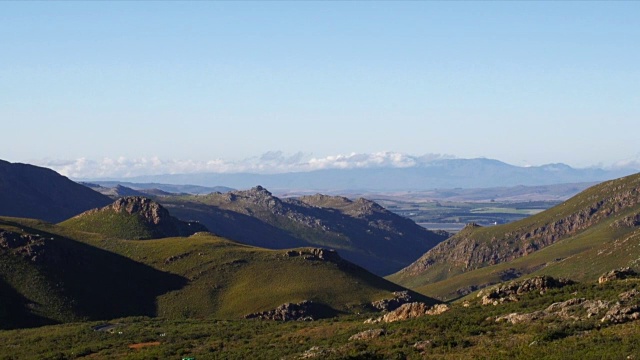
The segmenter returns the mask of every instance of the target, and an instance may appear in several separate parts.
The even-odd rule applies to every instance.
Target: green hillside
[[[354,200],[336,196],[319,195],[280,199],[258,185],[250,190],[194,196],[163,197],[161,201],[177,218],[197,220],[215,234],[247,244],[273,249],[309,246],[337,249],[344,258],[361,266],[378,275],[390,274],[410,264],[421,254],[447,238],[448,234],[429,231],[410,220],[388,211],[376,203],[362,198]]]
[[[480,297],[449,305],[449,312],[388,323],[365,323],[370,314],[354,315],[322,320],[281,322],[248,320],[218,320],[209,318],[177,319],[134,317],[114,319],[107,324],[113,332],[92,330],[105,322],[84,322],[25,329],[0,331],[0,358],[15,359],[178,359],[190,357],[203,359],[412,359],[635,359],[640,350],[640,335],[637,318],[640,313],[640,293],[637,289],[640,279],[630,278],[600,284],[589,282],[547,289],[541,294],[538,288],[519,294],[517,301],[483,306]],[[360,334],[372,334],[368,337],[355,338]]]
[[[600,184],[588,189],[556,207],[521,221],[505,225],[490,227],[469,226],[427,253],[412,265],[393,275],[389,279],[423,293],[443,299],[455,298],[490,284],[530,274],[545,274],[567,277],[577,280],[592,280],[602,273],[617,267],[627,266],[640,267],[640,249],[638,245],[640,218],[640,175],[634,175]]]
[[[124,239],[149,239],[176,236],[188,236],[200,231],[208,231],[205,227],[196,222],[185,222],[172,217],[166,209],[154,201],[147,198],[136,196],[131,196],[118,199],[112,204],[102,208],[87,211],[63,222],[59,225],[73,229],[101,234],[106,236]]]
[[[0,286],[4,290],[0,295],[0,322],[8,328],[74,321],[102,319],[138,315],[172,318],[206,318],[237,319],[249,314],[273,309],[285,303],[294,303],[309,300],[331,310],[335,314],[365,311],[372,301],[393,297],[392,292],[405,289],[325,251],[323,256],[315,249],[268,250],[240,244],[205,233],[199,233],[192,236],[140,241],[113,239],[102,235],[28,219],[2,218],[0,224]],[[414,294],[415,298],[430,302],[427,298]]]
[[[33,326],[52,323],[109,318],[120,316],[145,315],[151,316],[156,314],[156,297],[169,291],[183,288],[188,281],[181,276],[158,270],[123,256],[75,239],[57,230],[56,226],[35,220],[11,218],[0,218],[0,285],[5,291],[0,292],[0,313],[5,315],[0,323],[4,327]]]

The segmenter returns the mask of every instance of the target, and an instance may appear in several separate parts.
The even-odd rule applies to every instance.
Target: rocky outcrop
[[[116,236],[123,236],[128,239],[144,239],[183,236],[189,236],[199,232],[209,231],[206,227],[195,221],[182,221],[170,215],[167,209],[155,201],[141,196],[128,196],[116,200],[111,204],[102,208],[87,211],[63,223],[79,230],[93,232],[99,230],[105,235]],[[114,212],[137,218],[132,222],[128,220],[115,219],[111,216]],[[124,234],[114,232],[116,231],[126,232]]]
[[[389,299],[385,299],[377,301],[372,302],[371,304],[374,309],[381,311],[392,311],[398,308],[402,305],[414,301],[408,291],[398,291],[392,293],[394,298]]]
[[[117,212],[125,212],[129,214],[136,214],[144,219],[149,223],[155,224],[157,225],[162,223],[171,221],[171,217],[168,211],[158,203],[148,198],[137,196],[131,196],[118,199],[106,208],[110,208]]]
[[[639,273],[628,267],[624,267],[626,268],[615,269],[599,277],[598,282],[600,284],[615,280],[620,280],[632,277],[637,277]]]
[[[438,304],[431,307],[424,303],[420,302],[414,302],[410,303],[406,303],[395,310],[388,313],[383,316],[376,319],[369,319],[364,322],[367,323],[381,323],[379,322],[387,323],[412,319],[429,315],[439,315],[449,310],[449,306],[445,304]]]
[[[537,311],[530,313],[512,313],[497,317],[495,322],[508,322],[513,324],[520,323],[524,323],[547,318],[554,319],[571,320],[575,321],[593,317],[607,310],[610,304],[609,302],[600,300],[589,300],[582,298],[574,298],[561,302],[554,303],[543,310]]]
[[[245,319],[256,319],[282,321],[311,321],[332,316],[336,313],[331,309],[324,305],[307,300],[297,303],[286,303],[272,310],[245,315]]]
[[[635,213],[637,214],[630,215],[618,220],[614,222],[611,226],[618,228],[627,227],[625,228],[630,228],[638,226],[640,226],[640,213]]]
[[[640,176],[633,176],[607,182],[594,186],[557,207],[518,222],[508,228],[513,230],[497,233],[494,228],[467,227],[454,236],[448,239],[432,249],[402,272],[406,276],[414,276],[426,272],[436,264],[447,264],[463,272],[516,259],[525,256],[584,230],[602,221],[625,211],[640,204]],[[624,219],[619,226],[636,226],[639,218],[634,215]]]
[[[634,289],[624,292],[618,295],[619,301],[613,305],[601,320],[601,322],[620,323],[637,320],[640,319],[640,291],[634,288]]]
[[[317,248],[306,248],[298,250],[290,250],[285,252],[284,257],[301,257],[306,260],[311,260],[328,261],[332,262],[337,263],[343,262],[343,260],[338,254],[335,250],[331,249]]]
[[[505,315],[496,317],[495,322],[524,323],[544,319],[557,319],[577,321],[599,316],[602,323],[622,323],[640,319],[640,307],[639,298],[640,293],[636,288],[618,295],[619,301],[614,302],[596,299],[589,300],[584,298],[574,298],[561,302],[551,304],[546,309],[529,313],[512,313]]]
[[[380,337],[386,335],[387,335],[387,331],[384,329],[378,328],[380,329],[372,329],[363,331],[353,335],[349,338],[349,341],[365,341]]]
[[[327,358],[328,356],[333,355],[337,353],[337,350],[332,348],[321,348],[317,346],[314,346],[309,349],[299,356],[300,359]]]
[[[483,305],[497,305],[506,302],[511,302],[518,301],[518,296],[528,293],[535,292],[543,294],[550,289],[555,288],[560,288],[575,283],[568,279],[558,279],[548,276],[539,276],[519,281],[515,281],[480,291],[476,296],[480,298]]]
[[[50,245],[54,238],[49,238],[36,234],[20,234],[12,231],[0,230],[0,250],[8,251],[15,255],[35,263],[57,264],[63,261],[64,257],[59,249]]]

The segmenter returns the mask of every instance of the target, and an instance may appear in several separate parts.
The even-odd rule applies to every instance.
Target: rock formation
[[[497,305],[501,303],[508,302],[518,301],[518,296],[532,292],[536,292],[543,294],[548,290],[554,288],[560,288],[575,283],[568,279],[558,279],[548,276],[539,276],[519,281],[515,281],[480,291],[476,297],[480,297],[483,305]]]

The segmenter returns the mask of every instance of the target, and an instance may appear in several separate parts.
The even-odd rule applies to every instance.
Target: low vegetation
[[[87,233],[68,226],[60,226],[27,219],[3,218],[0,222],[0,238],[6,239],[0,246],[0,285],[15,294],[0,304],[3,327],[8,328],[136,315],[159,316],[174,319],[200,318],[239,319],[248,314],[270,310],[286,303],[294,303],[306,300],[323,305],[337,314],[350,314],[369,310],[368,303],[393,296],[392,292],[405,289],[344,260],[330,252],[307,248],[288,250],[269,250],[240,244],[206,233],[198,233],[192,236],[140,241],[115,239],[94,233]],[[433,303],[427,298],[414,293],[414,298]],[[27,321],[35,316],[40,321]],[[12,241],[10,237],[19,237],[19,241]],[[10,309],[20,309],[18,314]]]
[[[547,308],[553,304],[577,298],[615,302],[619,300],[619,294],[637,289],[638,279],[627,279],[598,284],[591,282],[550,289],[542,295],[537,292],[523,294],[517,302],[483,306],[478,297],[452,304],[450,310],[439,315],[383,324],[364,324],[366,316],[357,315],[307,322],[284,322],[253,320],[171,319],[140,317],[121,318],[108,321],[115,326],[106,331],[92,330],[102,322],[76,323],[0,332],[0,359],[112,359],[165,359],[187,357],[199,359],[244,359],[258,356],[265,359],[290,359],[311,358],[334,359],[456,359],[464,358],[520,359],[593,359],[597,358],[618,359],[633,358],[640,350],[640,336],[635,322],[617,324],[601,321],[602,315],[568,321],[559,317],[542,319],[513,324],[496,319],[512,313],[528,313]],[[350,341],[354,335],[369,330],[372,336]]]

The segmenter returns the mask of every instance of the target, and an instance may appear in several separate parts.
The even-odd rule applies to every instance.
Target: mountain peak
[[[120,198],[107,207],[121,213],[124,212],[131,215],[138,214],[149,222],[157,225],[158,224],[171,218],[169,212],[162,206],[158,203],[148,198],[137,196],[130,196],[126,197]]]
[[[139,196],[128,196],[116,200],[111,204],[104,207],[87,211],[60,224],[84,231],[93,232],[125,239],[149,239],[180,236],[189,236],[197,232],[208,231],[204,226],[196,222],[184,222],[170,215],[169,211],[158,203],[148,198]]]

